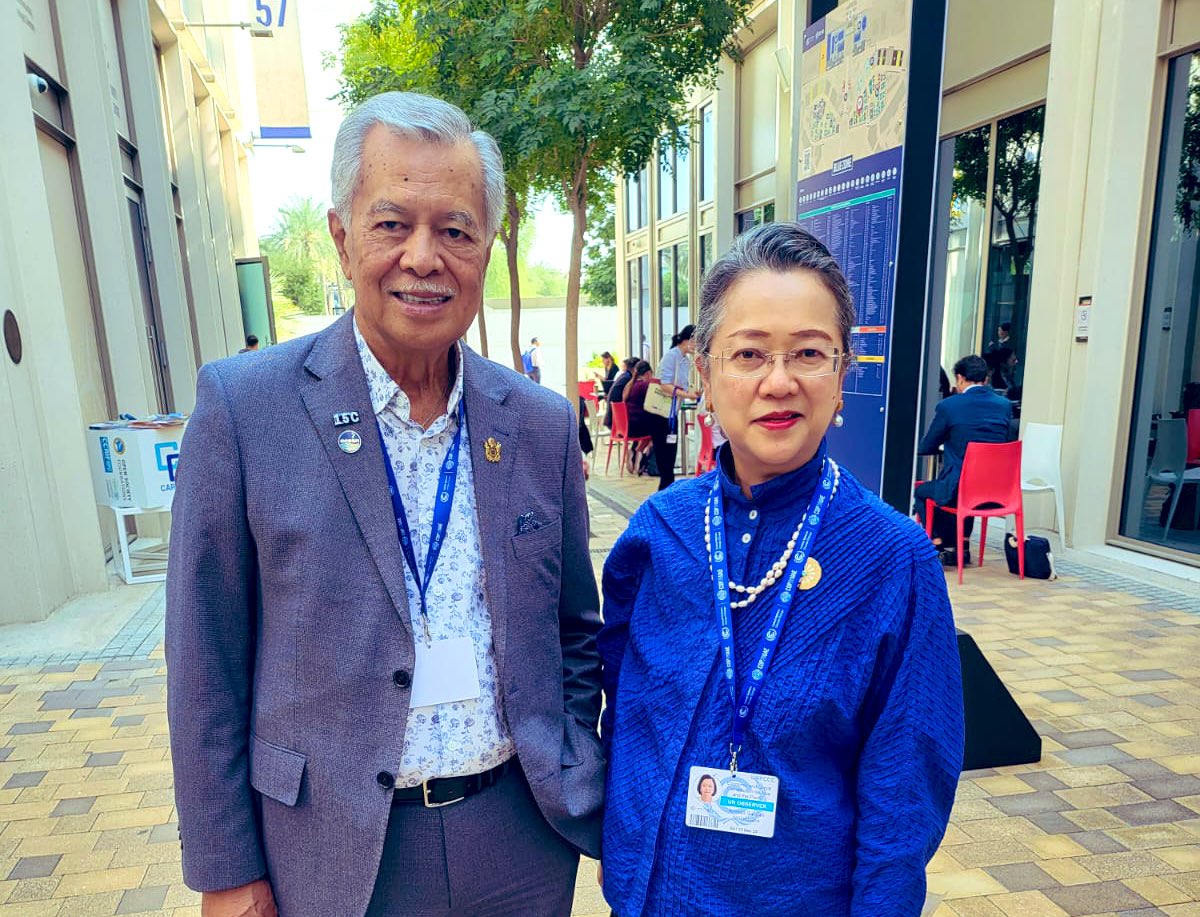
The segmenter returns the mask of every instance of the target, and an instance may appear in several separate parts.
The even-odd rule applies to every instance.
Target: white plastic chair
[[[1065,549],[1065,519],[1061,465],[1062,426],[1036,423],[1027,423],[1022,437],[1023,447],[1022,451],[1021,488],[1023,493],[1052,491],[1055,499],[1056,515],[1055,521],[1061,544]]]
[[[1183,488],[1189,484],[1200,485],[1200,468],[1186,469],[1187,435],[1186,420],[1165,417],[1157,422],[1157,437],[1154,455],[1147,473],[1146,490],[1155,485],[1164,485],[1173,487],[1173,494],[1162,541],[1167,540]],[[1193,524],[1194,530],[1200,518],[1200,499],[1198,499]]]

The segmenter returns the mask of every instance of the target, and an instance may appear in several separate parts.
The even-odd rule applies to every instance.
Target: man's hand
[[[201,917],[279,917],[269,882],[265,879],[261,879],[232,889],[215,892],[206,892],[202,894]]]

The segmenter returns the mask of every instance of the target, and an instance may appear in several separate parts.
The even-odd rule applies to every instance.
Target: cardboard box
[[[184,427],[182,422],[145,427],[133,427],[116,423],[92,425],[87,432],[89,458],[96,498],[99,504],[122,508],[170,509],[175,489],[175,474]]]

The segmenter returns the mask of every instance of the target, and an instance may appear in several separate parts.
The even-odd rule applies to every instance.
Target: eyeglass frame
[[[774,369],[776,359],[782,357],[785,373],[795,350],[783,351],[760,351],[767,359],[765,372],[755,375],[740,375],[731,373],[723,368],[728,357],[726,353],[716,354],[707,350],[700,354],[709,360],[716,359],[722,361],[722,373],[732,378],[747,379],[762,379]],[[833,369],[827,372],[794,374],[798,378],[820,378],[836,374],[853,364],[855,355],[853,351],[842,352],[840,348],[835,347],[831,355],[833,360]],[[757,350],[759,348],[737,347],[730,350]]]

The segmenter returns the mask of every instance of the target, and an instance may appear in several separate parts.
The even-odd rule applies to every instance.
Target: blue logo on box
[[[108,437],[103,436],[99,438],[99,443],[101,452],[102,462],[105,473],[111,474],[113,471],[113,467]]]

